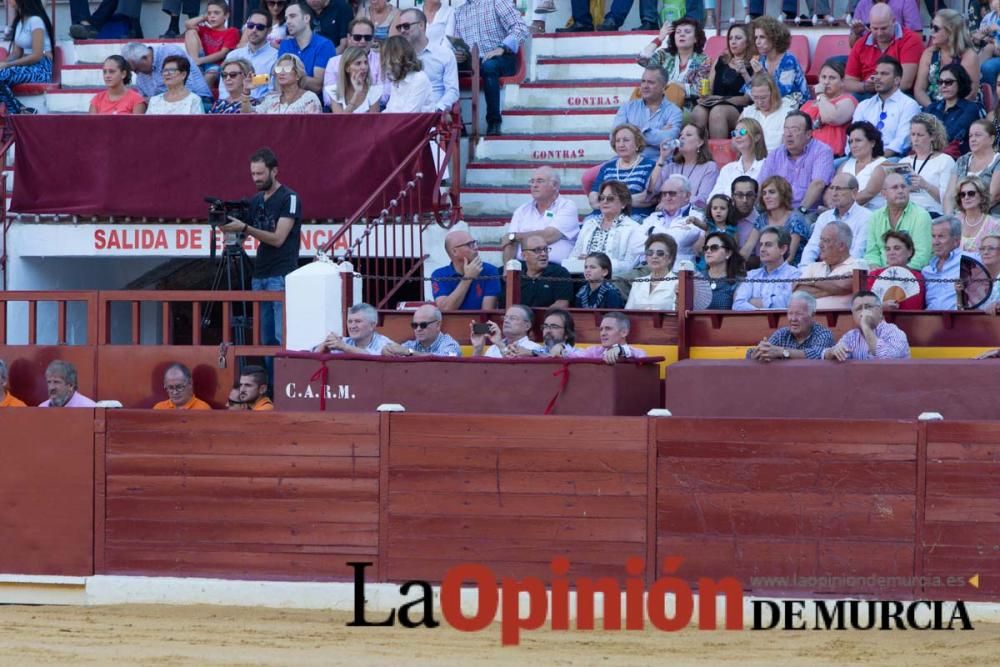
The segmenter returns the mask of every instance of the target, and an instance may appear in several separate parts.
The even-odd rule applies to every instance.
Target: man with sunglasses
[[[574,292],[570,273],[562,266],[549,260],[549,253],[551,249],[542,235],[534,234],[527,237],[522,244],[523,259],[521,263],[521,303],[532,308],[569,308]]]
[[[235,49],[227,55],[226,62],[233,61],[242,58],[251,63],[256,74],[269,74],[277,58],[278,52],[268,41],[267,37],[270,31],[272,23],[272,18],[268,12],[261,10],[254,10],[249,16],[245,24],[243,33],[246,40],[246,46]],[[273,83],[269,81],[268,85],[260,85],[252,88],[250,93],[251,99],[261,101],[265,95],[273,90]],[[220,86],[219,95],[220,100],[228,100],[228,92],[224,86]],[[223,76],[227,75],[224,67]]]
[[[428,77],[432,86],[436,109],[440,111],[448,111],[459,98],[458,69],[454,52],[447,40],[443,39],[433,44],[426,35],[427,17],[420,9],[412,8],[403,11],[395,27],[399,34],[407,39],[413,47],[423,66],[423,70]]]
[[[309,6],[315,15],[312,21],[312,29],[319,34],[327,38],[334,44],[338,51],[342,51],[347,45],[347,38],[350,25],[354,17],[350,4],[344,0],[307,0]]]
[[[391,83],[382,77],[380,60],[378,51],[372,50],[375,28],[374,24],[369,18],[359,17],[351,22],[348,26],[346,41],[346,46],[359,48],[366,52],[370,75],[373,86],[380,86],[383,90],[382,100],[386,101],[391,91]],[[323,96],[324,104],[329,107],[333,102],[330,92],[338,87],[341,54],[330,59],[325,69],[323,85]]]
[[[883,56],[878,59],[873,76],[875,95],[859,103],[853,115],[853,122],[868,121],[878,129],[882,135],[886,158],[905,155],[910,148],[910,139],[909,135],[911,119],[921,111],[919,104],[900,90],[903,73],[903,68],[899,61],[890,56]],[[850,156],[850,146],[848,142],[846,153]]]
[[[850,92],[866,96],[875,93],[874,73],[878,59],[885,55],[891,56],[900,61],[903,71],[900,87],[904,90],[912,90],[923,49],[923,41],[920,34],[900,26],[888,5],[878,4],[871,11],[870,31],[865,38],[853,43],[847,62],[843,86]]]
[[[492,310],[496,308],[501,290],[500,273],[497,267],[483,261],[478,252],[478,244],[466,230],[454,230],[445,236],[445,251],[452,262],[432,272],[432,290],[436,305],[443,311],[466,310]]]
[[[451,336],[441,331],[442,313],[436,306],[427,304],[421,306],[414,312],[411,324],[415,338],[401,344],[389,343],[382,349],[382,356],[439,356],[458,357],[462,356],[459,343]]]

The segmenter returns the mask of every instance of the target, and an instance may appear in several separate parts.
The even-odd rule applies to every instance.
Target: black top
[[[572,303],[574,292],[570,274],[567,270],[557,263],[549,263],[538,278],[528,278],[526,264],[522,260],[521,287],[521,296],[520,303],[533,308],[548,308],[557,300],[565,300],[569,303]],[[554,281],[546,280],[546,278],[561,278],[566,280]]]
[[[276,247],[260,242],[253,274],[253,278],[263,278],[287,275],[298,267],[298,260],[300,244],[301,208],[297,194],[282,184],[266,201],[262,192],[258,192],[250,201],[250,226],[273,233],[280,218],[285,217],[294,219],[294,224],[281,247]]]
[[[348,35],[348,26],[354,17],[350,4],[344,0],[332,0],[312,22],[313,30],[332,41],[335,49],[339,49],[340,41]]]
[[[724,62],[720,57],[715,66],[715,76],[713,85],[712,94],[729,97],[739,96],[743,95],[742,91],[745,81],[741,74]]]

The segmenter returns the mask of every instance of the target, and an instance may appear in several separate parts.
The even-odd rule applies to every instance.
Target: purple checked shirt
[[[867,343],[859,328],[852,329],[842,337],[841,342],[850,354],[850,358],[856,360],[879,359],[905,359],[910,357],[910,350],[907,338],[904,332],[895,325],[883,321],[876,327],[875,332],[877,341],[875,355],[871,354]]]
[[[796,158],[792,158],[784,145],[770,152],[763,165],[759,177],[759,182],[763,183],[768,177],[775,175],[782,176],[791,184],[793,192],[793,207],[800,207],[810,183],[817,180],[828,184],[834,176],[833,159],[833,152],[827,145],[816,139],[811,139],[806,145],[804,152]],[[818,204],[822,200],[818,200],[814,205]]]

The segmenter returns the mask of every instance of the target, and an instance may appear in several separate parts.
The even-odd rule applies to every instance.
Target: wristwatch
[[[517,238],[517,234],[513,232],[511,232],[507,235],[507,239],[509,243],[512,243],[516,242]]]
[[[801,206],[796,210],[803,215],[807,215],[809,210],[802,206]]]
[[[787,348],[783,348],[782,351],[782,355],[784,359],[790,359],[790,352]]]

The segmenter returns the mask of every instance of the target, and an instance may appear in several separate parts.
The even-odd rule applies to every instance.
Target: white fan
[[[921,290],[920,284],[906,267],[892,266],[885,269],[877,278],[872,286],[872,290],[878,297],[881,302],[892,301],[900,303],[906,299],[919,294]]]

